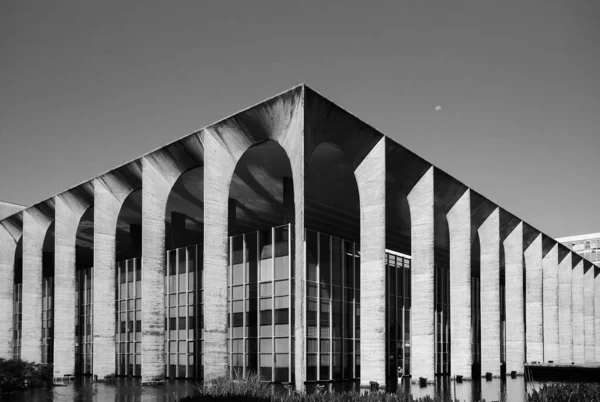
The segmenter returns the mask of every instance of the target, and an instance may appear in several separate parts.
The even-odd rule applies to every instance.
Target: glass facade
[[[355,380],[360,377],[360,253],[358,244],[306,229],[306,262],[307,266],[306,287],[306,303],[307,381]]]
[[[476,377],[481,375],[480,365],[481,367],[481,335],[480,312],[481,312],[480,305],[480,277],[471,275],[471,301],[472,341],[472,353],[473,369],[472,376]]]
[[[22,284],[18,283],[13,286],[13,359],[20,359],[21,353],[21,341],[22,319]]]
[[[75,374],[92,374],[93,342],[93,267],[76,271],[76,309],[75,332]]]
[[[387,359],[386,378],[395,378],[404,375],[411,375],[411,340],[410,336],[411,292],[411,259],[406,256],[386,252],[386,322],[387,326],[386,337],[386,353]]]
[[[450,375],[450,329],[449,325],[450,321],[450,288],[449,271],[448,267],[438,265],[434,265],[434,295],[435,313],[434,317],[435,339],[435,357],[434,366],[436,375]]]
[[[41,362],[44,364],[53,364],[53,347],[54,327],[53,323],[54,287],[54,276],[42,278],[42,351]]]
[[[194,245],[167,251],[167,267],[165,274],[165,371],[167,378],[203,378],[203,289],[202,285],[203,277],[203,265],[202,261],[203,249],[201,245]]]
[[[230,238],[229,281],[228,309],[229,313],[229,360],[231,373],[235,375],[246,375],[252,372],[259,373],[263,380],[274,382],[293,382],[294,341],[293,336],[294,314],[292,301],[294,293],[291,253],[293,246],[292,225],[285,225],[262,232],[252,232]]]
[[[574,252],[593,263],[600,265],[600,238],[598,238],[598,234],[593,235],[579,236],[580,240],[568,240],[568,238],[560,239],[556,239]],[[581,238],[586,237],[588,238]]]
[[[141,370],[141,262],[141,258],[135,258],[117,263],[117,289],[116,312],[116,374],[122,376],[126,375],[133,376],[141,376]]]

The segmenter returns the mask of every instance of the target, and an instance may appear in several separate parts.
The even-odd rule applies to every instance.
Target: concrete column
[[[559,355],[558,348],[559,343],[558,336],[558,246],[556,243],[547,254],[543,258],[542,264],[543,266],[542,274],[543,302],[544,350],[544,362],[552,361],[557,363]]]
[[[94,248],[93,327],[93,371],[101,380],[107,375],[115,375],[115,335],[116,329],[115,314],[116,284],[116,228],[118,216],[124,201],[133,190],[141,184],[141,174],[138,162],[134,162],[122,169],[126,172],[115,172],[104,175],[94,180]]]
[[[76,236],[78,225],[85,211],[90,207],[93,188],[89,184],[89,188],[65,192],[55,197],[55,290],[54,317],[56,324],[54,330],[54,377],[61,377],[65,374],[74,374],[75,368],[75,345],[76,291],[75,286],[76,264]]]
[[[411,215],[411,252],[412,256],[411,277],[412,292],[411,309],[412,367],[412,378],[417,381],[419,377],[426,377],[428,382],[433,382],[434,378],[434,264],[434,169],[432,166],[421,178],[407,196]]]
[[[385,242],[386,238],[385,221],[385,137],[383,137],[360,164],[355,172],[360,198],[360,221],[361,268],[360,272],[361,294],[361,314],[360,318],[361,338],[361,387],[368,387],[370,381],[375,381],[383,386],[386,381],[386,347],[385,343],[386,325],[385,303],[386,291]]]
[[[499,211],[497,207],[478,229],[481,251],[481,261],[480,265],[481,279],[481,290],[480,294],[481,308],[481,373],[483,377],[489,371],[494,376],[500,376],[500,254]]]
[[[594,279],[594,295],[595,303],[594,301],[595,323],[595,359],[596,363],[600,363],[600,268],[595,266],[594,270],[595,274]]]
[[[23,282],[22,287],[23,291],[22,308],[22,348],[21,359],[33,362],[41,362],[42,314],[42,271],[43,245],[47,231],[54,218],[53,205],[42,204],[26,209],[23,216]]]
[[[584,284],[583,288],[584,298],[584,339],[585,363],[595,363],[595,325],[594,320],[595,316],[594,295],[594,265],[590,263],[587,266],[587,260],[584,264],[584,271],[583,280]]]
[[[570,364],[573,360],[573,333],[572,310],[572,299],[571,295],[572,283],[572,253],[568,252],[566,256],[559,262],[558,270],[559,292],[558,308],[559,336],[559,362],[566,364]]]
[[[472,357],[472,333],[471,310],[471,205],[470,201],[471,193],[468,188],[447,214],[450,245],[450,324],[451,356],[451,375],[462,375],[464,379],[471,379]]]
[[[525,314],[526,330],[526,360],[530,363],[534,361],[540,362],[544,361],[543,340],[542,291],[542,235],[540,234],[536,238],[524,252],[526,282],[525,303],[526,310]]]
[[[7,220],[0,221],[0,322],[3,323],[0,327],[0,358],[11,359],[13,355],[13,296],[14,268],[15,254],[18,240],[21,235],[21,228],[13,225]]]
[[[506,372],[516,371],[518,375],[523,375],[525,356],[525,339],[524,316],[523,311],[524,305],[523,282],[523,224],[521,221],[504,240],[505,262],[505,284],[506,316]]]
[[[581,364],[585,362],[584,335],[584,293],[583,260],[579,257],[577,257],[578,261],[574,262],[575,265],[572,271],[572,297],[573,329],[573,361],[577,364]]]

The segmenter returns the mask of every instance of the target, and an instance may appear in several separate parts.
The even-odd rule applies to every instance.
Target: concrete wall
[[[555,244],[543,259],[542,263],[543,301],[544,353],[544,362],[552,361],[557,363],[558,359],[558,271],[558,245]]]
[[[41,362],[42,347],[41,349],[42,327],[41,321],[42,315],[42,262],[43,252],[42,248],[48,229],[54,220],[53,201],[50,205],[40,205],[25,209],[23,217],[23,282],[22,286],[23,292],[22,306],[23,310],[22,317],[22,348],[21,359],[33,362]]]
[[[524,252],[526,283],[525,301],[526,309],[525,315],[526,329],[526,349],[527,351],[526,360],[530,363],[534,361],[540,362],[544,361],[543,338],[542,283],[542,235],[540,234]]]
[[[447,215],[450,243],[450,324],[451,356],[451,375],[462,375],[466,379],[471,379],[472,351],[471,292],[471,207],[470,203],[471,193],[468,188],[460,199],[456,202]]]
[[[2,221],[0,224],[0,322],[3,323],[0,327],[0,358],[8,359],[13,357],[13,294],[14,272],[14,263],[17,243],[22,234],[22,229],[8,221]]]
[[[597,363],[600,363],[600,268],[595,267],[594,286],[594,301],[595,325],[595,359]]]
[[[386,329],[385,299],[386,295],[385,239],[385,200],[385,137],[375,146],[355,171],[360,197],[361,220],[360,224],[361,230],[360,238],[361,256],[360,282],[361,286],[361,314],[360,318],[361,338],[361,387],[368,387],[370,381],[375,381],[383,386],[386,381],[385,371],[386,367],[385,341]]]
[[[75,323],[76,311],[75,307],[76,299],[75,279],[76,271],[76,236],[79,223],[86,210],[90,207],[93,194],[93,189],[91,185],[87,185],[79,191],[69,191],[56,196],[55,215],[55,293],[54,316],[56,324],[54,330],[54,377],[61,377],[65,374],[75,374]]]
[[[590,262],[588,267],[585,262],[584,265],[583,291],[584,295],[584,339],[585,361],[587,363],[595,363],[595,325],[594,321],[595,317],[594,292],[594,267]]]
[[[409,193],[407,197],[411,216],[411,253],[412,257],[411,274],[412,291],[411,312],[412,377],[415,381],[420,377],[425,377],[430,381],[434,381],[434,263],[434,193],[433,188],[434,168],[432,167],[426,172]]]
[[[521,222],[516,227],[504,240],[505,262],[505,286],[506,308],[506,372],[516,371],[518,375],[522,375],[524,366],[525,356],[525,327],[523,309],[524,305],[523,282],[523,223]]]
[[[584,262],[579,257],[572,271],[572,294],[573,328],[573,360],[575,363],[580,364],[585,362],[584,333],[584,299],[583,268]]]
[[[572,253],[570,251],[559,263],[558,269],[559,295],[558,306],[559,338],[559,362],[568,364],[573,361],[573,329],[572,298],[571,294],[572,282]]]
[[[497,207],[484,222],[478,230],[480,240],[481,254],[480,270],[481,276],[481,290],[480,294],[481,308],[481,373],[483,377],[488,371],[494,376],[500,376],[500,255],[499,210]]]

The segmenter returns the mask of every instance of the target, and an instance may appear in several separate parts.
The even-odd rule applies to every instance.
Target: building
[[[269,381],[294,383],[299,390],[311,382],[337,380],[395,383],[399,367],[413,378],[462,375],[466,380],[486,374],[523,373],[525,362],[599,363],[600,359],[600,280],[598,267],[306,87],[301,85],[3,219],[0,223],[0,322],[0,356],[52,363],[57,377],[68,373],[141,376],[144,383],[163,380],[166,376],[211,379],[233,372],[244,374],[256,370]]]
[[[586,259],[597,265],[600,265],[600,233],[592,233],[590,234],[578,235],[560,238],[556,240],[563,244],[571,250]]]

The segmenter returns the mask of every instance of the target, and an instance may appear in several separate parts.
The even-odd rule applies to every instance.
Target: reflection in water
[[[82,402],[93,401],[102,402],[106,401],[123,402],[147,402],[151,401],[174,402],[183,397],[197,394],[196,381],[174,380],[168,380],[165,385],[155,386],[141,386],[140,378],[119,378],[114,381],[94,384],[89,376],[77,380],[66,386],[60,386],[49,389],[34,389],[0,396],[0,400],[15,401],[40,402],[44,401],[61,402]]]
[[[37,389],[21,392],[1,395],[0,400],[5,401],[50,402],[82,402],[86,401],[143,402],[176,402],[179,398],[197,394],[195,381],[169,380],[163,386],[142,386],[139,378],[120,378],[113,382],[93,384],[90,378],[86,377],[75,381],[67,386],[61,386],[50,389]],[[533,389],[538,389],[547,384],[551,384],[555,382],[537,382],[525,384],[523,377],[513,379],[509,377],[505,379],[495,379],[491,381],[465,381],[459,384],[446,379],[441,379],[436,383],[423,388],[407,381],[400,385],[404,395],[411,393],[414,398],[437,395],[447,400],[457,399],[461,401],[478,401],[483,399],[487,401],[512,402],[526,401],[525,394]],[[344,384],[338,383],[328,384],[324,389],[338,392],[353,389],[353,383],[349,382]],[[314,392],[314,385],[307,385],[307,392]],[[282,386],[275,387],[274,391],[285,392]]]

